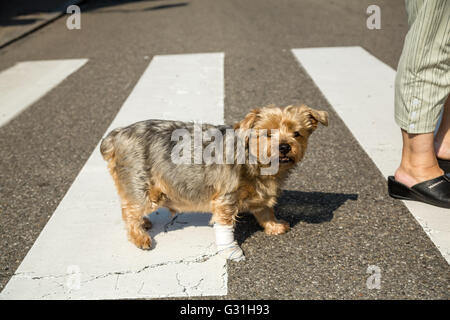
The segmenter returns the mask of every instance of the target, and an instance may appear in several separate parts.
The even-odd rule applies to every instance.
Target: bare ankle
[[[446,160],[450,160],[450,140],[447,144],[446,141],[442,141],[438,142],[438,140],[436,140],[434,145],[437,158]]]
[[[399,167],[396,171],[394,176],[396,181],[397,181],[409,187],[411,187],[416,184],[420,182],[419,181],[405,170],[403,168]]]
[[[396,170],[395,175],[395,180],[402,183],[410,188],[416,184],[429,180],[436,178],[444,174],[443,170],[437,165],[430,167],[414,167],[407,164],[403,164]]]

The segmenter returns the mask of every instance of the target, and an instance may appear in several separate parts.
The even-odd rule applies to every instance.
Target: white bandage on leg
[[[225,258],[229,260],[236,261],[240,261],[245,259],[242,249],[238,245],[234,238],[234,227],[232,226],[215,223],[213,227],[215,232],[216,240],[216,245],[218,250],[218,254]]]

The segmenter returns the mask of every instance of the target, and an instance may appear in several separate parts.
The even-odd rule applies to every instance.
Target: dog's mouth
[[[283,164],[292,163],[294,163],[294,159],[290,157],[284,155],[279,157],[279,162]]]

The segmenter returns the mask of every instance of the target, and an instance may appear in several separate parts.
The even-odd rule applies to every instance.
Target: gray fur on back
[[[210,199],[219,183],[221,187],[226,182],[223,177],[236,175],[235,165],[215,164],[193,164],[176,164],[172,162],[171,153],[177,141],[171,141],[172,132],[177,129],[187,129],[191,135],[191,141],[194,141],[194,123],[187,123],[178,121],[156,120],[146,120],[121,128],[113,130],[102,142],[101,148],[103,156],[110,143],[114,151],[116,172],[121,183],[126,185],[124,189],[128,197],[142,203],[144,202],[151,183],[152,176],[159,177],[168,183],[177,192],[180,197],[189,201],[201,201]],[[202,124],[202,132],[212,128],[219,129],[225,137],[225,130],[232,128],[227,126],[215,126],[207,124]],[[210,141],[203,142],[204,148]],[[228,188],[234,188],[231,184]]]

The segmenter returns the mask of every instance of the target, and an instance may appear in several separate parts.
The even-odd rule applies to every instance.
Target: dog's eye
[[[298,137],[301,136],[299,132],[297,131],[298,132],[294,132],[294,137]]]

